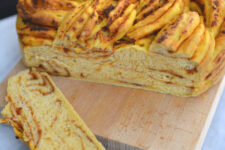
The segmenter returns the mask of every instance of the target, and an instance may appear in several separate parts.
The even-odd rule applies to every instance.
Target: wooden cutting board
[[[207,92],[196,98],[182,98],[148,91],[122,87],[79,81],[58,77],[52,77],[56,84],[62,91],[69,100],[75,109],[94,133],[101,136],[147,150],[200,150],[215,112],[218,103],[224,88],[225,80],[222,81],[216,85]],[[0,106],[4,106],[3,98],[6,94],[6,90],[7,78],[0,85]],[[20,61],[10,74],[9,76],[11,76],[17,72],[26,69]]]

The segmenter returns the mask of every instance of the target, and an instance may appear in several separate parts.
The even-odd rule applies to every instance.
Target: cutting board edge
[[[225,88],[225,75],[220,83],[216,96],[214,100],[214,101],[213,105],[212,105],[204,126],[200,135],[200,137],[196,145],[195,150],[201,150],[206,137],[211,124],[215,115],[218,105],[223,94],[223,92]]]

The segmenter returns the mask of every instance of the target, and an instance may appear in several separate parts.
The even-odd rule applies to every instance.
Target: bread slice
[[[221,25],[224,20],[224,0],[212,0],[208,4],[206,0],[196,0],[195,2],[187,0],[122,0],[118,1],[114,0],[91,0],[75,1],[67,0],[61,1],[62,5],[62,9],[58,8],[54,3],[47,5],[41,1],[33,6],[28,5],[25,0],[20,0],[18,5],[19,13],[17,23],[17,29],[22,50],[24,63],[28,67],[33,67],[51,74],[69,77],[76,79],[89,81],[151,90],[181,96],[196,96],[202,93],[217,82],[206,77],[214,68],[214,57],[222,55],[222,51],[217,52],[216,48],[224,44],[221,42],[215,42],[219,33],[221,33]],[[35,13],[39,14],[41,10],[45,10],[46,14],[38,19],[48,20],[45,23],[38,21],[30,9],[34,9]],[[52,14],[52,10],[58,10],[60,15]],[[206,22],[216,22],[215,26],[211,26]],[[223,74],[221,70],[216,76],[221,77]],[[69,2],[72,7],[64,6]],[[25,11],[26,17],[21,11]],[[222,67],[224,62],[219,63]],[[203,8],[200,6],[207,6]]]
[[[27,143],[31,150],[104,150],[104,147],[98,142],[93,133],[92,133],[74,110],[73,108],[53,82],[48,74],[39,72],[26,70],[10,78],[8,82],[7,93],[7,99],[8,103],[5,107],[2,112],[4,119],[2,119],[2,123],[9,123],[13,127],[16,134],[20,139]]]

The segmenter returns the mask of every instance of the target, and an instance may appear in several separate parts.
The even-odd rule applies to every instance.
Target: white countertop
[[[19,45],[17,39],[16,29],[15,28],[16,16],[14,16],[1,20],[0,21],[0,83],[4,78],[21,58],[20,50]],[[224,92],[222,97],[211,125],[203,146],[202,150],[225,150],[225,92]],[[25,144],[16,139],[13,131],[12,128],[6,125],[0,125],[0,150],[26,150],[28,149]]]

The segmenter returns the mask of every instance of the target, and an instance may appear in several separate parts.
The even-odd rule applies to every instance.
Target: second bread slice
[[[9,79],[8,83],[7,94],[7,99],[8,103],[2,112],[5,119],[2,120],[2,122],[8,123],[13,126],[15,132],[18,137],[28,144],[31,150],[104,150],[104,147],[97,140],[94,135],[80,118],[78,114],[73,110],[73,108],[61,92],[55,85],[47,73],[43,73],[32,71],[26,70]]]

